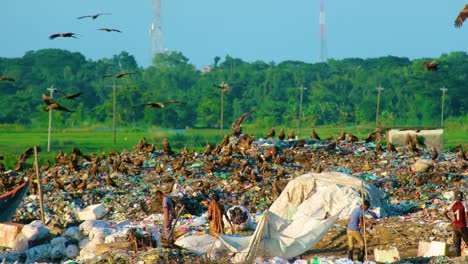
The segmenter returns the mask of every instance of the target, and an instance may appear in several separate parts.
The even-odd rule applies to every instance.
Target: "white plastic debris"
[[[25,236],[27,240],[38,240],[46,237],[49,233],[49,229],[46,228],[44,224],[41,220],[34,220],[29,224],[24,226],[21,233]]]
[[[66,257],[71,259],[76,258],[79,254],[79,249],[77,245],[71,244],[66,247],[65,253]]]
[[[80,226],[74,226],[67,229],[64,234],[65,237],[71,239],[80,240],[82,237],[79,227]]]
[[[83,209],[76,212],[77,216],[79,220],[97,220],[102,218],[106,213],[106,209],[104,205],[105,204],[99,203],[101,204],[97,204],[91,205]]]

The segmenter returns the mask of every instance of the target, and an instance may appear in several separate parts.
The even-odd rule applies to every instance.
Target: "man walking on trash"
[[[163,214],[164,215],[163,228],[161,234],[163,239],[167,240],[168,242],[172,243],[173,238],[171,232],[171,228],[172,222],[174,219],[174,206],[172,201],[170,197],[166,195],[163,194],[162,191],[158,190],[156,192],[156,197],[158,200],[162,200]]]
[[[218,234],[224,234],[224,230],[223,215],[227,217],[226,218],[229,222],[230,224],[230,220],[226,213],[224,206],[220,201],[220,198],[218,194],[213,194],[212,196],[212,200],[209,206],[207,214],[207,219],[209,220],[209,224],[210,228],[209,234],[214,237],[217,237]],[[232,223],[231,226],[232,228]]]
[[[455,194],[455,201],[446,208],[443,213],[444,217],[452,223],[453,235],[453,244],[455,247],[457,256],[461,256],[461,240],[462,238],[467,246],[468,244],[468,231],[467,222],[468,214],[467,210],[465,206],[462,202],[463,198],[463,193],[460,191]],[[449,212],[452,212],[453,218],[449,217]]]
[[[357,241],[359,248],[357,252],[358,261],[364,262],[365,249],[363,237],[360,231],[363,226],[363,211],[366,211],[370,206],[369,201],[365,200],[361,206],[357,207],[352,211],[348,224],[347,228],[348,246],[348,259],[353,260],[354,241]]]

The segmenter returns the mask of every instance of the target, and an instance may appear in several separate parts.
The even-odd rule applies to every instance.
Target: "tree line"
[[[307,63],[299,61],[286,61],[279,63],[258,61],[248,62],[227,55],[224,59],[216,56],[209,68],[198,70],[181,52],[170,52],[156,55],[151,66],[139,67],[134,57],[126,52],[107,58],[94,61],[86,58],[80,53],[57,49],[45,49],[27,52],[22,58],[0,58],[0,75],[11,77],[16,81],[0,81],[0,124],[20,124],[27,127],[45,127],[48,121],[48,114],[43,111],[45,105],[41,94],[48,94],[51,86],[65,94],[82,93],[79,97],[69,101],[56,93],[53,99],[75,112],[71,113],[53,111],[55,128],[76,128],[100,125],[109,127],[112,121],[113,85],[116,85],[116,121],[118,126],[132,128],[153,126],[168,128],[219,128],[221,108],[224,114],[224,127],[229,128],[232,122],[247,111],[254,111],[245,123],[258,127],[286,126],[297,127],[301,107],[303,127],[326,125],[357,125],[376,124],[377,87],[382,86],[379,104],[379,126],[439,126],[441,118],[442,88],[447,87],[444,99],[444,117],[468,119],[468,90],[466,86],[468,79],[468,55],[464,52],[454,52],[435,58],[410,59],[390,56],[369,59],[353,58],[338,60],[331,59],[323,63]],[[163,102],[169,100],[180,100],[187,104],[168,105],[164,108],[152,109],[142,105],[148,102]],[[423,64],[429,61],[436,61],[439,65],[438,71],[428,71]],[[130,72],[133,74],[120,78],[103,78],[104,75]],[[217,85],[222,82],[231,88],[223,92]],[[301,106],[301,89],[303,93]]]

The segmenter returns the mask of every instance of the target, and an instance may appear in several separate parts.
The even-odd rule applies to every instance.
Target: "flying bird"
[[[460,27],[462,26],[464,21],[465,21],[468,16],[468,4],[466,4],[464,8],[459,13],[455,21],[455,27],[459,28]]]
[[[99,13],[91,15],[86,15],[78,17],[77,19],[90,18],[94,19],[93,20],[97,18],[102,15],[110,15],[110,13]]]
[[[437,71],[439,66],[439,64],[438,63],[434,61],[429,61],[431,62],[426,62],[424,63],[426,67],[426,70],[431,71]]]
[[[48,105],[42,109],[44,110],[42,111],[46,111],[46,112],[54,109],[56,110],[68,112],[74,112],[64,107],[57,103],[49,96],[45,94],[42,95],[43,101]]]
[[[101,28],[97,30],[108,32],[117,32],[122,33],[122,31],[117,29],[107,28]]]
[[[213,86],[220,88],[222,91],[223,92],[229,91],[231,89],[228,85],[223,82],[220,83],[222,84],[213,84]]]
[[[0,81],[6,81],[15,82],[15,79],[10,77],[4,76],[0,76]]]
[[[70,32],[65,32],[67,33],[56,33],[49,36],[49,39],[54,39],[58,37],[74,38],[78,38],[75,36],[78,34]]]
[[[56,89],[54,89],[54,91],[61,95],[66,99],[73,99],[80,96],[81,94],[81,92],[76,93],[68,95]]]
[[[148,102],[141,105],[139,106],[146,106],[150,108],[163,108],[168,104],[186,104],[186,102],[175,100],[168,100],[170,101],[160,102]]]
[[[108,74],[103,76],[103,78],[113,77],[114,78],[121,78],[127,75],[135,74],[135,72],[121,72],[123,73],[113,74]]]

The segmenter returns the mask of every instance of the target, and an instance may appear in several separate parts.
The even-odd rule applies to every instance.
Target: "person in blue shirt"
[[[364,262],[364,249],[365,251],[364,241],[363,237],[360,231],[363,226],[363,214],[370,206],[369,201],[365,200],[361,206],[357,207],[352,211],[348,224],[347,228],[348,246],[348,259],[353,260],[353,253],[355,242],[356,241],[359,247],[357,251],[357,255],[358,261]]]

